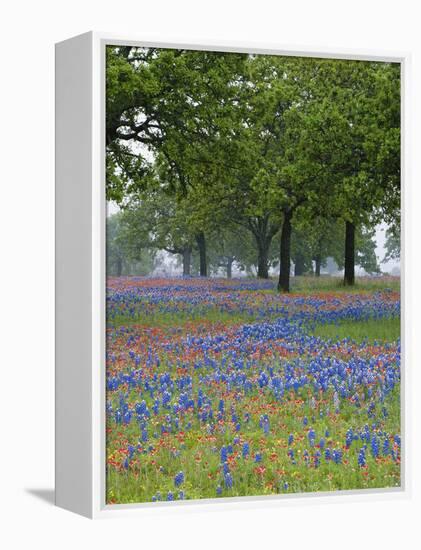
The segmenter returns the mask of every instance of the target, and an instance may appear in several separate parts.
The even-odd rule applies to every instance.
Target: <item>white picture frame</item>
[[[169,505],[180,511],[196,506],[281,506],[303,498],[326,502],[347,499],[378,499],[379,493],[394,499],[408,496],[410,472],[407,432],[410,373],[406,355],[405,332],[405,306],[402,311],[401,334],[403,356],[401,388],[402,438],[402,482],[399,488],[261,497],[247,497],[174,503],[144,503],[125,505],[106,505],[105,500],[105,217],[106,213],[105,190],[105,45],[130,45],[299,56],[305,56],[397,62],[401,64],[402,84],[401,96],[402,112],[402,225],[403,243],[406,238],[405,210],[406,200],[405,188],[408,176],[407,157],[407,135],[408,67],[410,59],[409,53],[307,48],[299,49],[280,45],[226,42],[222,41],[194,44],[154,41],[143,41],[141,37],[125,37],[102,33],[90,32],[56,44],[56,368],[56,505],[90,518],[102,518],[122,514],[139,514],[143,509],[152,507],[156,510]],[[405,247],[402,245],[402,304],[408,303],[405,288]]]

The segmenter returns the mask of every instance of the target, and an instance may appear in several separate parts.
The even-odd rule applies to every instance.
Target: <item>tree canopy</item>
[[[107,199],[117,202],[123,211],[122,219],[131,232],[128,242],[137,241],[139,249],[162,250],[179,255],[183,263],[183,273],[188,276],[197,257],[200,275],[205,276],[223,267],[231,277],[233,265],[248,271],[255,265],[257,276],[267,278],[272,265],[279,265],[279,290],[289,292],[291,260],[297,274],[308,271],[318,274],[327,257],[334,257],[345,269],[344,283],[353,284],[355,263],[372,273],[378,270],[373,238],[375,225],[381,221],[399,228],[400,209],[400,65],[388,63],[149,48],[107,47],[106,149],[107,169]]]

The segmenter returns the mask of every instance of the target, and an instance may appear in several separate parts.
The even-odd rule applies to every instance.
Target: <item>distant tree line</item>
[[[355,280],[355,264],[371,272],[379,271],[375,255],[374,228],[381,221],[389,226],[390,258],[399,253],[400,195],[400,69],[399,64],[149,48],[107,47],[106,149],[107,171],[107,198],[120,206],[122,211],[108,220],[108,268],[114,273],[130,272],[134,268],[150,272],[156,250],[164,250],[180,258],[185,276],[195,271],[203,277],[223,269],[230,278],[233,266],[267,279],[271,266],[279,266],[278,290],[289,292],[291,261],[296,275],[311,272],[318,276],[328,257],[333,257],[340,268],[344,268],[344,284],[353,285]]]

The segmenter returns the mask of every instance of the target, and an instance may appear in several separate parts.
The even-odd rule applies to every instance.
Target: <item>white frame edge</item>
[[[93,515],[92,458],[94,424],[92,417],[92,391],[93,387],[91,350],[92,344],[92,236],[92,179],[91,169],[93,165],[92,148],[93,127],[92,122],[92,76],[93,72],[92,35],[87,34],[56,45],[56,253],[56,365],[55,378],[56,406],[55,433],[56,440],[55,473],[55,497],[57,505],[89,517]]]
[[[121,505],[106,505],[105,498],[105,221],[106,211],[105,188],[105,45],[129,45],[283,55],[397,62],[401,64],[402,148],[402,233],[405,246],[409,243],[407,211],[409,204],[409,127],[410,53],[316,48],[206,40],[201,43],[185,43],[179,40],[164,42],[154,37],[123,37],[105,33],[90,32],[56,44],[56,505],[91,518],[100,518],[144,514],[155,514],[171,506],[171,514],[188,510],[214,510],[218,507],[229,509],[302,505],[305,496],[306,504],[379,501],[386,498],[401,499],[410,497],[410,377],[410,365],[408,360],[406,327],[411,316],[404,245],[402,249],[402,314],[401,329],[403,355],[401,388],[402,456],[402,480],[399,488],[285,495],[200,500],[175,503],[145,503]]]

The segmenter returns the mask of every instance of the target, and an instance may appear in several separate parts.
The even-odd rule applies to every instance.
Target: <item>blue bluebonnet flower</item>
[[[225,463],[227,461],[228,457],[228,450],[224,445],[222,448],[221,446],[220,455],[221,463]]]
[[[294,439],[294,438],[293,434],[290,434],[288,438],[288,445],[291,445],[293,443]]]
[[[165,391],[162,396],[162,406],[165,408],[169,408],[169,407],[171,400],[171,393],[170,393],[167,391]]]
[[[366,424],[363,429],[362,433],[360,435],[361,440],[365,441],[364,440],[368,443],[370,442],[370,429],[368,425]]]
[[[185,477],[183,472],[181,471],[180,471],[175,475],[174,479],[174,483],[176,487],[179,487],[184,481]]]
[[[371,452],[373,457],[376,458],[379,456],[379,451],[380,453],[379,446],[379,440],[378,438],[374,433],[371,439]]]
[[[223,415],[225,411],[225,404],[223,399],[220,399],[218,407],[219,412]]]
[[[248,442],[244,442],[243,445],[242,450],[242,454],[243,458],[247,458],[249,456],[250,452],[250,447]]]
[[[314,446],[315,442],[315,438],[316,436],[315,432],[313,428],[310,428],[309,432],[308,430],[308,438],[310,446]]]
[[[266,436],[269,432],[270,426],[269,419],[268,415],[265,414],[260,416],[259,425],[263,430]]]
[[[369,418],[373,418],[375,415],[375,410],[374,412],[375,406],[374,402],[371,402],[367,410],[367,415]]]
[[[174,495],[170,490],[167,495],[167,496],[166,500],[169,501],[173,501],[174,499]]]
[[[216,493],[218,496],[222,494],[222,489],[221,485],[218,485],[216,489]]]
[[[288,453],[288,455],[291,460],[292,464],[296,464],[295,458],[294,455],[294,451],[291,449],[289,449],[287,455]]]
[[[366,448],[365,446],[361,448],[358,455],[358,464],[361,468],[362,467],[366,466]]]
[[[347,449],[349,449],[352,443],[354,436],[352,428],[350,428],[346,433],[346,437],[345,444]]]
[[[123,418],[123,424],[130,424],[130,422],[132,418],[132,411],[128,411],[124,413]]]
[[[255,462],[259,463],[260,462],[262,461],[262,454],[260,453],[255,453]]]
[[[135,407],[135,411],[137,415],[142,416],[147,416],[148,410],[147,404],[146,403],[143,399],[141,403],[136,403]]]
[[[338,450],[339,449],[334,449],[332,452],[332,458],[334,463],[337,464],[341,464],[342,460],[342,451]]]
[[[231,489],[233,485],[233,481],[231,473],[230,474],[229,472],[225,474],[224,479],[225,486],[229,489]]]

